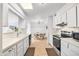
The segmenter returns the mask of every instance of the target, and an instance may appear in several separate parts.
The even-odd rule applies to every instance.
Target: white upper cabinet
[[[67,19],[66,12],[65,13],[55,16],[54,15],[53,22],[53,27],[55,28],[59,28],[61,27],[55,25],[59,24],[63,23],[61,22],[67,23]]]
[[[67,22],[66,18],[67,20],[66,15],[66,13],[62,13],[64,14],[57,16],[56,20],[57,18],[57,24],[59,24],[63,22],[67,23],[65,22]]]
[[[79,27],[79,3],[77,6],[77,27]]]
[[[66,12],[62,14],[61,17],[62,20],[61,21],[65,23],[67,23],[67,21]]]
[[[6,3],[4,3],[2,9],[2,26],[6,27],[7,25],[8,27],[8,4]]]
[[[57,24],[61,23],[62,21],[62,17],[61,16],[57,16]]]
[[[68,9],[67,14],[67,26],[70,27],[76,27],[76,6],[71,7],[73,8]]]

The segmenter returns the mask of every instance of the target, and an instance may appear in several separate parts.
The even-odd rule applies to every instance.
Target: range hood
[[[67,23],[63,22],[56,25],[57,26],[63,27],[67,25]]]

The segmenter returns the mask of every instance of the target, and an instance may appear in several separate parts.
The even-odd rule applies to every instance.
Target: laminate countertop
[[[29,34],[23,33],[18,36],[14,33],[9,33],[11,34],[3,34],[2,37],[2,49],[3,51],[7,49],[16,44],[25,38],[29,36]]]
[[[70,43],[78,47],[79,47],[79,40],[78,40],[71,38],[62,38],[60,39],[66,42]]]

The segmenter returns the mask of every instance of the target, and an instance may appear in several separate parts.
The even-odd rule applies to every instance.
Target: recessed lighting
[[[48,3],[39,3],[39,5],[46,5]]]
[[[21,3],[21,6],[25,9],[33,9],[32,4],[33,3]]]

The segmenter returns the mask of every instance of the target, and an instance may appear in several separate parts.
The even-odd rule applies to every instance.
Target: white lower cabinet
[[[79,51],[79,47],[77,47],[70,43],[65,41],[61,40],[61,56],[79,56],[79,52],[77,51]]]
[[[24,55],[27,50],[29,46],[29,37],[28,36],[22,40],[21,41],[17,43],[13,46],[4,51],[3,51],[2,55],[5,56],[24,56]]]
[[[24,55],[27,49],[27,39],[25,37],[24,42]]]
[[[16,56],[16,45],[3,52],[3,56]]]
[[[48,39],[49,45],[50,43],[53,47],[53,43],[52,45],[53,41],[52,37],[53,37],[50,33]]]
[[[24,54],[25,54],[29,46],[29,40],[27,36],[24,40]]]
[[[72,50],[74,54],[79,56],[79,47],[75,46],[71,44],[69,45],[71,52]]]
[[[29,46],[29,37],[27,37],[27,49]]]
[[[24,52],[24,45],[23,41],[20,41],[17,45],[17,56],[23,56],[24,55],[23,50]]]

